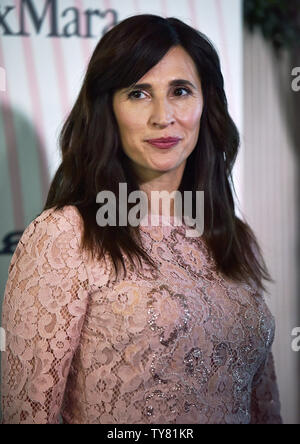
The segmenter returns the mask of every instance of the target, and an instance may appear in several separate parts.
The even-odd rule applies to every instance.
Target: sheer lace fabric
[[[61,414],[64,423],[141,423],[145,424],[260,423],[281,423],[280,404],[271,348],[275,329],[274,320],[262,297],[251,286],[232,283],[217,272],[213,260],[202,238],[185,237],[185,226],[158,226],[142,226],[141,231],[145,248],[159,265],[159,271],[154,271],[144,263],[142,270],[137,271],[126,261],[128,275],[115,281],[112,264],[108,256],[100,262],[92,259],[79,249],[83,221],[75,207],[69,206],[56,212],[52,209],[45,211],[29,225],[23,234],[11,261],[3,306],[2,325],[6,332],[6,351],[2,353],[2,399],[3,423],[58,423]]]

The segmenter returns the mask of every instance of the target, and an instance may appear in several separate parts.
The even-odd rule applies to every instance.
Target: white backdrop
[[[7,278],[8,265],[17,242],[23,230],[42,210],[51,179],[60,161],[57,139],[63,122],[70,110],[79,91],[88,61],[100,37],[109,27],[134,14],[147,13],[177,17],[207,35],[215,46],[220,56],[230,113],[242,133],[242,9],[241,0],[35,0],[0,0],[0,197],[1,201],[0,216],[0,307]],[[240,153],[234,172],[235,184],[239,200],[242,201],[242,157]]]
[[[0,0],[0,13],[2,17],[0,24],[0,67],[5,70],[6,80],[5,91],[0,91],[0,197],[1,201],[0,222],[0,292],[2,296],[7,276],[7,270],[11,255],[21,232],[40,211],[43,206],[50,181],[59,163],[58,137],[63,121],[70,110],[80,88],[88,61],[94,48],[105,29],[131,15],[142,13],[152,13],[164,16],[175,16],[205,33],[212,41],[220,56],[230,112],[240,131],[242,123],[242,19],[241,0],[54,0]],[[241,193],[241,157],[240,155],[234,173],[236,187],[239,197]]]

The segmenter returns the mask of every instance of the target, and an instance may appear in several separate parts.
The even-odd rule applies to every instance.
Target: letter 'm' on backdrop
[[[129,16],[141,13],[152,13],[164,16],[175,16],[203,32],[212,40],[220,56],[230,112],[240,131],[242,119],[242,0],[56,0],[0,0],[0,197],[1,201],[0,216],[0,312],[9,263],[18,241],[24,229],[42,211],[50,181],[60,161],[57,138],[63,122],[70,110],[79,91],[89,58],[100,37],[117,23]],[[239,195],[241,156],[234,173],[236,190]]]

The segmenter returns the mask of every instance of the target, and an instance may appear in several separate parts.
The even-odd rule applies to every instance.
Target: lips
[[[174,143],[179,141],[180,139],[181,138],[173,137],[168,137],[166,138],[160,138],[152,139],[148,139],[147,142],[153,143]]]
[[[147,142],[154,146],[158,148],[165,149],[170,148],[178,144],[178,142],[182,139],[175,137],[177,138],[172,137],[168,137],[166,138],[148,139]]]

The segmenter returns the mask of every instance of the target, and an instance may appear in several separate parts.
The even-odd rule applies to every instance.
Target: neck
[[[171,171],[152,178],[146,181],[146,180],[140,183],[140,189],[146,193],[148,198],[148,212],[153,214],[166,215],[174,216],[174,198],[171,197],[171,193],[177,191],[180,185],[182,177],[183,172],[177,170],[175,171]]]

